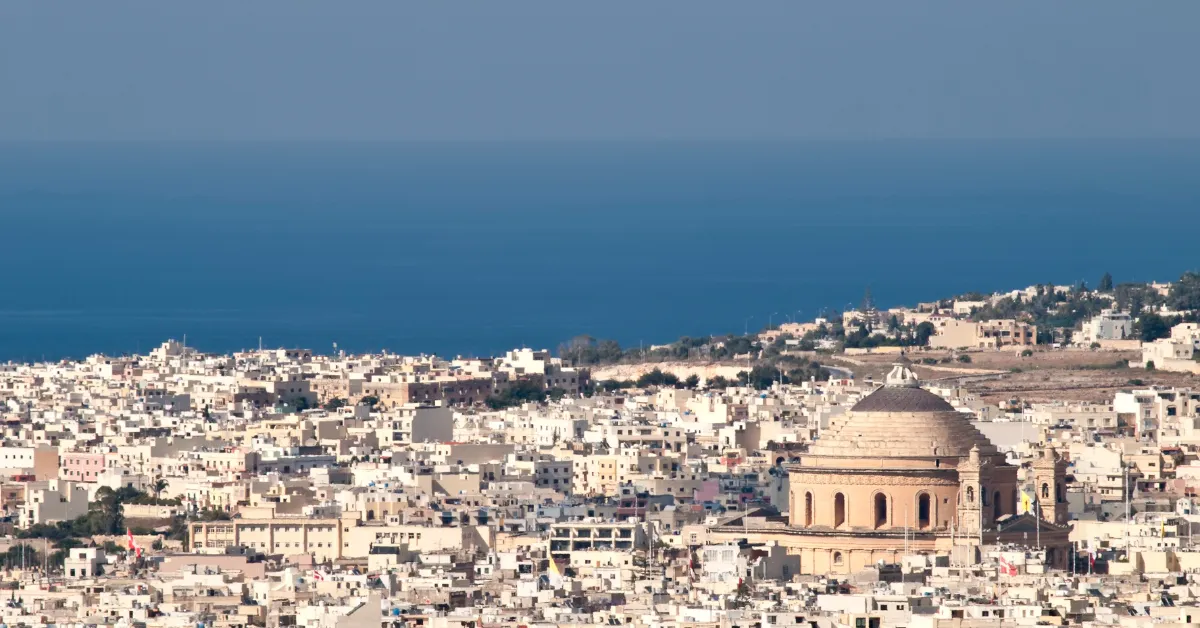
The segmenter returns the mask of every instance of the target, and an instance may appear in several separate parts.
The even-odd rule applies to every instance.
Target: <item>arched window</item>
[[[808,527],[813,525],[814,517],[814,498],[812,492],[807,492],[805,495],[804,512],[804,525]]]
[[[1047,483],[1043,483],[1041,487],[1041,495],[1043,499],[1049,499],[1050,497],[1049,485]]]
[[[1055,487],[1056,502],[1061,503],[1065,502],[1064,488],[1062,483],[1056,482]]]
[[[834,527],[841,527],[846,522],[846,509],[845,496],[839,492],[834,497],[833,519]]]
[[[877,493],[874,498],[875,528],[881,528],[887,525],[888,521],[888,500],[886,495],[882,493]]]
[[[995,491],[993,499],[993,520],[999,519],[1002,514],[1002,500],[1000,491]]]
[[[966,490],[967,502],[969,503],[973,503],[975,499],[975,492],[973,486],[968,486]]]
[[[917,505],[917,523],[919,528],[926,529],[930,527],[931,521],[931,502],[930,495],[926,493],[922,493],[918,496]]]
[[[844,562],[843,553],[836,551],[833,554],[833,564],[841,566]]]
[[[981,486],[980,491],[980,497],[982,505],[985,507],[989,505],[988,496],[989,498],[989,493],[986,487]]]

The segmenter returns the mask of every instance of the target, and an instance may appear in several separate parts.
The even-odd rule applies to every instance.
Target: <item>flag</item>
[[[1027,492],[1021,490],[1020,505],[1018,514],[1030,514],[1033,510],[1032,499]]]
[[[319,570],[313,570],[312,575],[313,573],[313,579],[317,581],[326,581],[326,575],[323,571]]]
[[[553,558],[550,558],[546,574],[545,575],[546,581],[549,586],[554,589],[558,589],[562,587],[564,578],[556,562]]]
[[[999,558],[1000,568],[999,573],[1002,575],[1014,576],[1018,573],[1016,567],[1009,562],[1002,556]]]
[[[135,551],[136,547],[133,534],[132,533],[131,528],[127,528],[127,549],[130,551]]]

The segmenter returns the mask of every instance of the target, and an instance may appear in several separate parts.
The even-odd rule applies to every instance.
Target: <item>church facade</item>
[[[905,363],[895,365],[884,385],[855,404],[846,416],[835,421],[796,463],[788,465],[789,503],[785,523],[747,517],[716,529],[718,537],[755,543],[776,542],[801,558],[802,574],[851,573],[880,562],[895,563],[907,554],[966,555],[983,545],[1012,543],[1045,548],[1050,566],[1065,567],[1069,548],[1065,494],[1066,463],[1051,449],[1044,450],[1030,467],[1041,516],[1017,515],[1021,495],[1017,469],[961,414],[940,397],[921,388],[918,379]]]

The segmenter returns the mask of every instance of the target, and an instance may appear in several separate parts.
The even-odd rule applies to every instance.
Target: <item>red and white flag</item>
[[[315,570],[311,573],[313,574],[313,579],[317,581],[324,581],[327,579],[326,575],[323,571],[319,570]]]
[[[1007,561],[1004,557],[1000,557],[999,561],[1000,565],[1000,574],[1005,575],[1013,576],[1017,575],[1017,568],[1012,564]]]
[[[134,551],[137,547],[135,543],[131,528],[127,528],[127,549],[130,551]]]

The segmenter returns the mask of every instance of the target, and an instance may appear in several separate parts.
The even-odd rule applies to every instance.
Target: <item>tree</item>
[[[1134,317],[1138,317],[1145,307],[1154,307],[1166,301],[1156,290],[1145,284],[1124,283],[1115,286],[1113,292],[1118,309],[1127,311]]]
[[[971,356],[966,354],[962,354],[957,357],[959,362],[964,363],[971,363],[972,361]]]
[[[733,382],[721,375],[717,375],[706,380],[706,388],[714,390],[723,390],[731,386]]]
[[[358,404],[359,405],[364,405],[373,408],[379,404],[379,397],[372,395],[368,395],[360,398]]]
[[[520,405],[527,402],[535,402],[540,403],[546,401],[547,393],[539,381],[528,379],[517,379],[499,393],[488,397],[485,402],[488,407],[495,410]]]
[[[1167,299],[1167,304],[1174,310],[1193,310],[1200,309],[1200,272],[1190,271],[1183,274],[1180,279],[1171,286]]]
[[[637,386],[641,388],[654,387],[676,387],[679,383],[679,378],[672,373],[665,373],[658,368],[656,368],[651,371],[643,374],[637,379]]]
[[[335,411],[347,405],[348,402],[344,398],[335,397],[330,399],[323,404],[324,409],[331,412]]]
[[[6,552],[0,554],[0,566],[10,569],[18,569],[24,566],[33,566],[42,564],[42,556],[32,546],[25,544],[15,544],[10,546]]]
[[[614,340],[600,340],[597,345],[597,351],[600,361],[604,363],[612,363],[623,359],[624,353],[619,343]]]
[[[914,334],[914,344],[918,346],[928,346],[930,337],[936,333],[936,327],[931,323],[926,321],[917,325]]]
[[[580,335],[572,338],[558,348],[558,353],[560,358],[573,365],[590,365],[597,364],[599,360],[596,340],[588,335]]]
[[[616,380],[610,379],[608,380],[603,380],[596,383],[596,388],[604,392],[611,392],[633,387],[635,383],[629,380]]]
[[[1101,292],[1107,293],[1113,291],[1113,279],[1110,273],[1105,272],[1099,282],[1098,289]]]
[[[875,311],[875,303],[869,286],[864,289],[864,295],[861,303],[860,310],[865,316]]]
[[[1151,342],[1158,339],[1170,336],[1170,328],[1165,320],[1157,314],[1153,313],[1149,313],[1140,317],[1137,324],[1140,337],[1143,342]]]
[[[165,479],[159,478],[154,483],[152,487],[156,497],[161,497],[161,493],[170,485]]]
[[[619,344],[614,340],[598,340],[588,335],[579,335],[560,345],[558,349],[559,357],[573,365],[593,365],[618,362],[624,357],[624,353]]]
[[[745,383],[757,390],[764,390],[770,388],[774,383],[780,379],[784,379],[784,383],[787,383],[787,379],[783,377],[777,368],[764,364],[760,364],[754,366],[749,373],[743,372],[739,373],[739,378]]]
[[[685,388],[692,389],[697,389],[700,383],[700,379],[697,374],[693,373],[686,378],[683,383]]]
[[[745,581],[740,578],[735,592],[735,597],[732,606],[735,608],[744,608],[749,604],[750,598],[750,591],[749,587]]]

